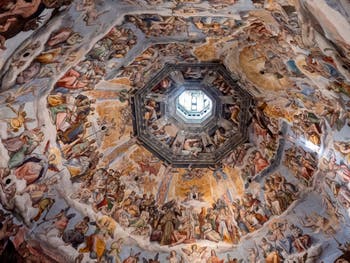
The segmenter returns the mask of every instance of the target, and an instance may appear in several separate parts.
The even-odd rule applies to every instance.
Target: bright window
[[[210,98],[201,90],[186,90],[180,94],[177,99],[176,104],[176,111],[183,117],[187,120],[191,121],[192,120],[203,120],[211,115],[212,109],[212,102]]]

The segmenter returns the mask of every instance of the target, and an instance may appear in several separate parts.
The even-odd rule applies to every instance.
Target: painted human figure
[[[70,69],[70,70],[66,72],[64,76],[59,79],[56,84],[56,87],[59,88],[65,88],[69,90],[84,89],[88,89],[88,82],[84,80],[82,80],[82,78],[81,74],[77,71],[73,69]]]
[[[234,216],[234,218],[237,223],[239,230],[240,228],[241,235],[244,235],[252,231],[252,228],[248,222],[246,221],[245,216],[246,213],[245,210],[241,204],[240,200],[239,199],[232,203],[232,209]]]
[[[45,198],[43,198],[35,204],[33,206],[34,208],[38,208],[38,211],[36,216],[31,219],[31,221],[39,221],[39,220],[45,211],[45,216],[43,217],[47,217],[46,216],[55,202],[55,200],[51,198],[47,197]]]
[[[211,223],[206,219],[204,219],[204,222],[201,228],[201,232],[203,233],[203,238],[214,242],[218,242],[222,240],[222,239],[219,233],[214,230],[213,229]]]
[[[39,203],[42,198],[44,198],[45,194],[49,191],[49,187],[57,182],[57,178],[55,177],[54,177],[49,180],[45,182],[39,183],[34,183],[30,184],[23,190],[18,194],[21,194],[28,193],[32,202],[32,205],[35,205]]]
[[[225,208],[220,208],[216,219],[216,223],[218,232],[220,235],[220,239],[222,240],[229,241],[230,239],[230,232],[229,234],[227,223],[226,225],[227,220],[227,216]]]
[[[145,113],[144,118],[147,122],[148,125],[152,123],[157,120],[157,111],[156,113],[157,104],[154,100],[148,100],[145,106],[146,111],[147,110]]]
[[[64,232],[62,238],[65,243],[67,243],[72,244],[73,248],[77,249],[77,248],[80,244],[84,242],[85,238],[85,235],[89,229],[89,225],[90,221],[89,217],[86,216],[79,222],[74,226],[74,229],[71,229]]]
[[[280,201],[276,189],[274,189],[273,183],[270,178],[268,178],[265,180],[264,189],[265,187],[264,193],[264,197],[267,207],[271,212],[274,215],[279,215],[283,213],[283,205]]]
[[[204,255],[206,251],[207,247],[198,247],[197,244],[193,244],[190,249],[188,249],[182,248],[182,250],[185,254],[186,258],[188,261],[189,262],[195,263],[199,263],[203,262]]]
[[[279,201],[282,205],[281,206],[283,210],[286,210],[291,203],[295,200],[297,199],[298,188],[292,184],[286,181],[285,177],[278,173],[277,173],[270,176],[272,184],[273,182],[274,188],[278,194],[278,199]]]
[[[35,120],[36,119],[29,118],[28,119],[27,114],[25,110],[24,111],[25,104],[21,104],[17,111],[11,104],[7,104],[6,106],[11,109],[12,112],[15,113],[16,116],[12,118],[8,119],[7,118],[9,130],[14,132],[18,132],[20,128],[24,127],[27,131],[27,125],[25,125],[29,122],[34,122]]]
[[[287,254],[290,254],[292,251],[291,237],[290,236],[285,234],[288,228],[288,225],[286,221],[281,222],[275,221],[277,222],[272,222],[269,226],[269,230],[267,234],[267,239],[270,241],[275,243],[276,245],[280,250],[282,253],[282,251]]]
[[[100,262],[106,251],[106,245],[109,235],[108,236],[108,231],[105,229],[96,228],[95,233],[89,236],[85,239],[85,247],[80,249],[79,250],[80,253],[85,253],[89,252],[90,258],[93,259],[97,259],[99,263]]]
[[[177,252],[175,250],[171,250],[168,257],[167,256],[168,263],[178,263],[182,262],[182,261],[178,259]]]
[[[10,238],[10,237],[14,236],[18,232],[19,228],[20,227],[14,224],[13,225],[12,218],[7,218],[7,219],[1,222],[0,223],[0,261],[3,262],[19,262],[21,259],[20,255],[17,253],[14,244]]]
[[[117,241],[113,241],[107,254],[107,263],[122,263],[122,261],[120,257],[121,250],[121,246],[123,241],[123,239],[118,239]]]
[[[68,94],[65,94],[58,92],[54,94],[50,94],[47,98],[47,101],[51,116],[52,119],[55,124],[57,130],[60,130],[65,131],[70,125],[70,121],[74,108],[73,109],[74,102],[72,101],[73,97]]]
[[[189,207],[191,208],[185,208],[184,215],[180,218],[178,217],[180,223],[179,229],[180,231],[186,233],[186,240],[189,242],[194,241],[194,235],[197,216],[198,215],[194,214],[193,207]]]
[[[55,155],[51,155],[50,154],[49,159],[45,156],[47,155],[37,154],[31,154],[31,155],[24,159],[24,160],[21,166],[17,167],[14,172],[15,175],[17,179],[21,179],[25,180],[27,185],[31,184],[44,177],[49,167],[49,163],[55,159]]]
[[[193,139],[187,138],[189,139],[185,139],[183,146],[183,153],[187,154],[191,154],[196,157],[197,157],[200,152],[202,152],[203,149],[201,144],[199,140],[197,139]]]
[[[254,161],[255,169],[255,173],[257,174],[267,167],[269,164],[268,162],[262,155],[258,150],[255,154],[253,161]]]
[[[210,256],[207,258],[206,263],[224,263],[224,259],[218,259],[220,258],[216,255],[216,251],[213,249],[212,248]]]
[[[0,49],[6,49],[5,44],[5,40],[15,35],[16,29],[14,29],[18,23],[22,20],[27,20],[28,19],[37,12],[40,5],[42,1],[40,0],[24,1],[26,0],[17,0],[14,2],[12,1],[7,4],[6,9],[8,9],[0,14]],[[37,28],[37,23],[25,23],[27,24],[23,27],[27,30],[33,30]]]
[[[305,234],[303,234],[303,232],[301,228],[292,224],[291,226],[290,224],[290,230],[292,234],[292,244],[295,251],[299,253],[306,251],[311,245],[311,238],[309,235]]]
[[[142,211],[139,218],[130,222],[129,227],[133,227],[136,229],[133,231],[133,235],[134,234],[145,236],[148,236],[150,233],[150,227],[148,224],[149,217],[149,213],[146,211]]]
[[[25,130],[21,135],[14,137],[6,139],[2,139],[2,142],[6,149],[8,150],[10,158],[7,166],[11,169],[20,166],[24,161],[26,157],[33,152],[42,141],[45,135],[37,128],[36,128],[32,130]]]
[[[5,43],[6,39],[1,33],[7,32],[11,26],[15,24],[19,20],[15,17],[11,17],[7,19],[6,20],[3,24],[0,24],[0,50],[6,50]]]
[[[171,236],[175,228],[176,215],[175,214],[172,210],[173,209],[167,209],[167,211],[165,211],[165,215],[161,218],[160,223],[162,226],[162,237],[160,243],[162,245],[169,245],[172,243],[171,238]]]
[[[70,208],[71,207],[67,207],[69,208],[63,209],[57,214],[53,217],[45,220],[48,221],[54,220],[49,228],[46,228],[46,230],[47,234],[50,230],[55,229],[58,231],[57,235],[58,237],[62,237],[63,234],[67,226],[68,226],[69,220],[75,216],[75,214],[69,214],[67,213]]]
[[[266,214],[260,201],[256,198],[250,193],[245,193],[243,197],[242,198],[242,205],[247,212],[246,213],[246,219],[253,228],[256,229],[262,226],[268,219],[268,218]]]
[[[278,263],[282,262],[281,256],[279,254],[276,248],[273,247],[271,243],[268,242],[266,238],[262,238],[260,245],[259,245],[263,252],[264,257],[266,261],[266,263]]]
[[[95,139],[91,140],[85,139],[80,138],[62,149],[67,159],[75,158],[85,154],[89,149],[96,141]]]

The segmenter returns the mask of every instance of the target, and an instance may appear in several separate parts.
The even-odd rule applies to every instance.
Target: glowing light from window
[[[210,98],[201,90],[186,90],[181,93],[177,99],[176,104],[176,109],[178,113],[188,120],[203,120],[211,114],[212,110],[212,102]]]
[[[317,154],[320,149],[320,147],[307,140],[304,140],[304,142],[305,146],[313,151],[317,152]]]

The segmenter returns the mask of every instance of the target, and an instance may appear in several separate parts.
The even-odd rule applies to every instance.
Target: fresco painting
[[[0,262],[172,262],[232,263],[237,262],[350,262],[349,216],[350,202],[350,88],[350,38],[349,4],[342,1],[333,4],[326,0],[262,1],[237,0],[217,1],[190,0],[186,1],[143,0],[131,1],[31,1],[9,0],[0,5],[0,138]],[[165,98],[171,87],[182,84],[184,80],[210,85],[222,100],[221,124],[191,137],[164,119]],[[149,148],[138,134],[136,112],[142,109],[141,128],[152,137],[151,144],[193,161],[187,166],[173,165]],[[240,131],[244,131],[244,140],[227,151],[223,157],[208,165],[196,165],[201,159],[224,147]],[[204,63],[217,63],[230,73],[236,88]],[[149,83],[153,85],[139,108],[135,108],[135,99]],[[188,65],[155,81],[160,72],[170,65]],[[239,89],[250,95],[247,104]]]

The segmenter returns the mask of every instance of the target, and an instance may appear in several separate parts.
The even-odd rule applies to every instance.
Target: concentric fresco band
[[[0,8],[0,263],[235,263],[314,263],[350,262],[350,33],[350,1],[306,0],[1,0]]]

